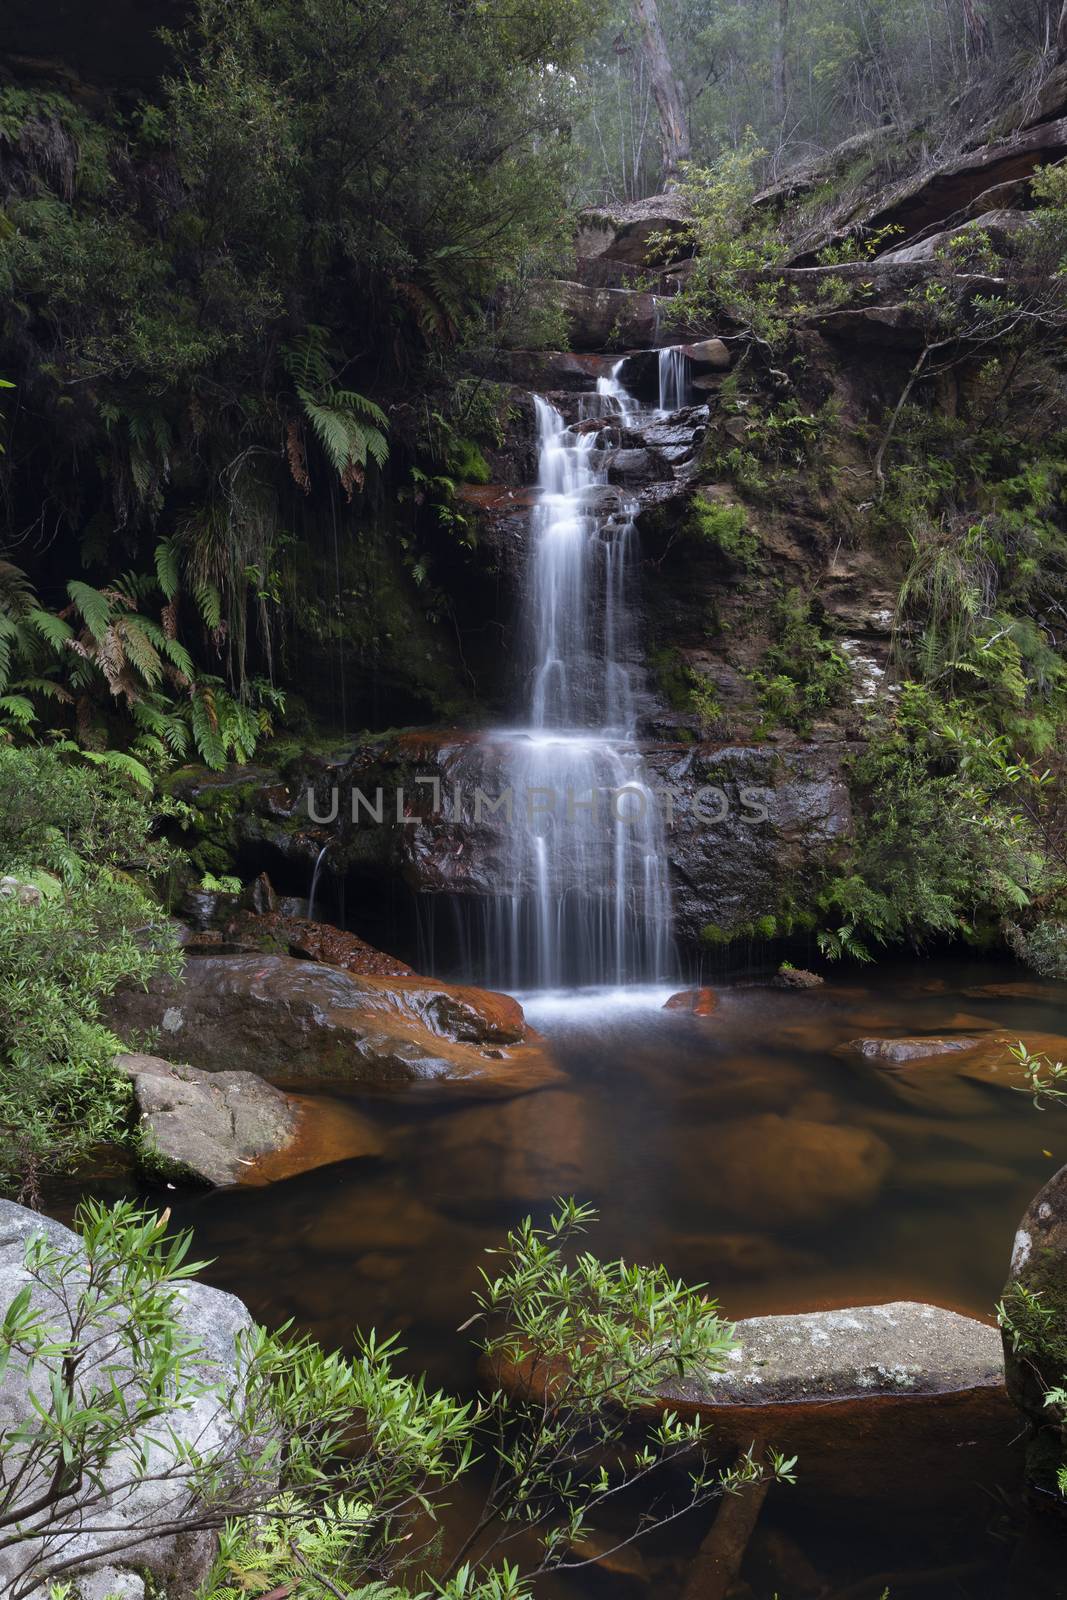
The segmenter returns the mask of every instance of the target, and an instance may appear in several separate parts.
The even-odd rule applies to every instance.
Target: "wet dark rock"
[[[824,978],[807,970],[783,964],[771,981],[773,987],[789,990],[808,990],[824,986]]]
[[[499,375],[520,386],[543,394],[549,391],[587,391],[594,387],[598,378],[609,377],[619,357],[606,354],[575,351],[558,352],[513,350],[502,353],[498,359]]]
[[[669,468],[665,468],[665,463],[648,449],[619,449],[609,455],[607,468],[609,483],[625,487],[644,487],[659,480]]]
[[[155,981],[147,992],[124,989],[110,1002],[110,1023],[120,1034],[156,1028],[169,1049],[206,1071],[242,1070],[293,1083],[337,1080],[385,1089],[417,1084],[450,1096],[482,1098],[525,1093],[558,1081],[560,1074],[526,1024],[520,1006],[510,997],[415,977],[356,976],[335,968],[283,956],[241,955],[189,959],[181,980]]]
[[[896,1064],[937,1057],[972,1050],[982,1042],[974,1038],[912,1037],[910,1038],[888,1039],[867,1038],[852,1041],[849,1048],[868,1058]]]
[[[840,745],[811,745],[780,751],[771,746],[696,745],[688,748],[650,747],[646,757],[654,779],[673,794],[673,821],[667,833],[677,935],[684,944],[700,947],[703,932],[710,927],[712,943],[725,942],[735,932],[782,911],[782,884],[790,883],[803,904],[804,882],[814,882],[833,854],[851,836],[852,816]]]
[[[299,1116],[288,1097],[253,1073],[240,1071],[205,1072],[149,1055],[130,1053],[118,1055],[116,1064],[133,1082],[135,1103],[149,1150],[174,1175],[218,1187],[247,1181],[250,1170],[260,1158],[282,1152],[295,1139]]]

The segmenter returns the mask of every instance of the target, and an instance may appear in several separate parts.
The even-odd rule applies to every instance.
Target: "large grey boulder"
[[[228,1071],[209,1073],[138,1052],[119,1055],[115,1063],[131,1078],[142,1129],[152,1153],[177,1173],[218,1187],[245,1181],[256,1161],[285,1149],[295,1139],[299,1118],[288,1096],[252,1073]]]
[[[192,1280],[179,1290],[179,1323],[184,1337],[195,1340],[200,1351],[188,1371],[193,1381],[214,1387],[155,1425],[143,1444],[148,1453],[149,1471],[131,1470],[130,1455],[116,1457],[103,1470],[103,1495],[96,1503],[87,1495],[80,1515],[68,1514],[48,1548],[31,1541],[0,1550],[0,1594],[11,1600],[47,1595],[49,1576],[64,1562],[63,1577],[76,1580],[82,1600],[102,1600],[114,1594],[125,1600],[142,1600],[147,1575],[170,1600],[192,1600],[214,1557],[217,1540],[211,1531],[162,1531],[189,1520],[190,1488],[180,1465],[179,1449],[193,1447],[203,1455],[225,1454],[234,1440],[234,1425],[225,1404],[213,1390],[230,1391],[240,1384],[235,1339],[252,1325],[248,1311],[237,1298]],[[32,1281],[25,1265],[25,1248],[33,1235],[42,1232],[63,1252],[79,1249],[77,1235],[54,1221],[8,1201],[0,1200],[0,1318],[23,1287]],[[30,1386],[17,1358],[12,1360],[0,1381],[0,1436],[33,1420]],[[94,1357],[80,1371],[81,1384],[108,1383],[107,1367],[114,1359],[114,1343],[103,1320]],[[39,1282],[33,1289],[31,1303],[54,1326],[64,1327],[64,1310],[56,1292]],[[23,1486],[18,1504],[24,1503],[43,1487],[31,1478]],[[39,1366],[31,1387],[47,1399],[45,1370]],[[18,1447],[8,1448],[5,1464],[9,1483],[16,1466]]]

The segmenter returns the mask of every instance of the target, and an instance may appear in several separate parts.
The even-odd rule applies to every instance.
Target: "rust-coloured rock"
[[[714,1013],[718,1005],[718,997],[711,988],[705,988],[683,991],[673,995],[665,1002],[663,1009],[686,1013],[694,1016],[705,1017]]]
[[[387,977],[355,974],[313,962],[259,954],[189,959],[181,980],[154,982],[148,991],[124,989],[110,1001],[109,1020],[118,1033],[157,1029],[171,1051],[206,1071],[245,1070],[285,1082],[343,1081],[381,1089],[418,1085],[426,1092],[481,1098],[522,1094],[562,1080],[539,1037],[527,1027],[520,1005],[508,996],[413,976]]]

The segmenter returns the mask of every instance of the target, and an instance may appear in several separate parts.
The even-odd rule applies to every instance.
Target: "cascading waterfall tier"
[[[682,409],[689,404],[691,381],[690,373],[691,363],[680,347],[666,347],[659,350],[658,364],[659,409],[666,413],[672,413]]]
[[[490,981],[512,988],[551,988],[649,981],[669,975],[672,963],[671,909],[661,804],[651,789],[635,738],[640,675],[631,594],[634,577],[635,507],[610,488],[601,461],[603,431],[635,422],[639,411],[615,373],[587,401],[582,423],[572,429],[549,402],[536,397],[540,469],[524,607],[529,690],[527,726],[491,731],[462,760],[468,795],[475,786],[511,796],[491,848],[495,892],[483,898],[476,914],[480,926],[464,930],[482,948],[483,960],[473,959]],[[600,418],[605,429],[587,425]]]

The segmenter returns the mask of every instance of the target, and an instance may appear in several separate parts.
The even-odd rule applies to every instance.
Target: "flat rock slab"
[[[685,1385],[675,1391],[714,1406],[720,1405],[870,1398],[876,1395],[932,1395],[1003,1384],[1003,1363],[1000,1333],[996,1328],[951,1311],[919,1302],[897,1302],[881,1305],[747,1319],[735,1326],[739,1343],[725,1372],[708,1374],[698,1385]]]
[[[740,1348],[728,1371],[661,1389],[663,1403],[682,1417],[698,1416],[712,1425],[712,1445],[727,1452],[748,1447],[754,1440],[799,1456],[798,1484],[789,1494],[800,1501],[828,1496],[854,1502],[859,1513],[876,1498],[880,1515],[902,1515],[971,1497],[979,1515],[989,1493],[1017,1485],[1022,1456],[1019,1418],[1006,1393],[998,1329],[929,1304],[900,1303],[750,1319],[736,1324]]]

